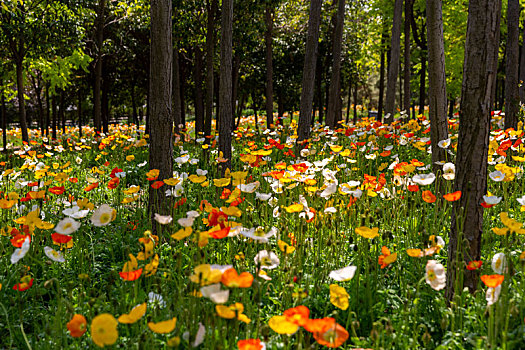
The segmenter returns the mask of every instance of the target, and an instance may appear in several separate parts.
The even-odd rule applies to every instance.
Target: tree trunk
[[[178,48],[173,48],[173,54],[174,58],[173,60],[174,64],[173,69],[173,119],[176,132],[179,132],[180,126],[182,123],[182,114],[181,91],[180,70],[179,55]]]
[[[213,66],[215,47],[215,16],[217,12],[218,4],[218,0],[211,0],[207,0],[206,3],[207,11],[207,15],[206,48],[206,90],[205,113],[205,119],[204,132],[206,136],[211,135],[212,118],[213,110],[214,86],[214,64]]]
[[[16,67],[17,89],[17,94],[19,106],[19,119],[22,135],[22,140],[26,142],[29,141],[27,125],[25,104],[24,93],[24,88],[23,65],[23,59],[16,62]]]
[[[317,98],[316,96],[317,103],[318,117],[318,121],[321,125],[323,123],[324,115],[323,117],[324,112],[323,103],[323,93],[322,84],[323,80],[322,73],[323,72],[322,65],[322,56],[318,55],[317,61],[316,74],[316,82]],[[313,122],[312,125],[314,124]]]
[[[59,123],[62,130],[62,134],[65,135],[65,115],[64,111],[65,107],[64,98],[64,94],[65,94],[63,89],[61,89],[59,93],[58,118]]]
[[[420,80],[419,89],[420,89],[419,94],[420,101],[419,102],[419,114],[424,115],[425,108],[426,86],[426,71],[427,55],[423,54],[421,58]]]
[[[80,88],[78,90],[78,107],[77,105],[78,119],[79,137],[82,138],[82,100],[83,102],[82,92]]]
[[[46,84],[45,90],[46,106],[45,126],[45,133],[47,137],[49,135],[50,117],[50,111],[51,105],[50,101],[49,88],[49,84]]]
[[[52,139],[55,140],[57,139],[57,96],[55,91],[55,95],[52,96]]]
[[[519,59],[519,21],[520,9],[519,0],[508,0],[507,19],[508,32],[507,36],[506,57],[506,66],[505,70],[506,74],[505,87],[505,129],[512,128],[517,129],[519,106],[519,83],[518,79]]]
[[[232,105],[231,103],[232,109],[232,119],[231,130],[233,131],[235,127],[234,119],[235,115],[236,108],[238,103],[239,78],[240,68],[240,57],[239,55],[235,55],[233,59],[232,68]]]
[[[194,56],[195,60],[194,69],[195,91],[195,128],[196,136],[200,137],[198,134],[204,132],[204,109],[203,90],[202,85],[203,81],[202,74],[202,51],[199,46],[195,46]]]
[[[428,47],[429,93],[429,111],[433,172],[437,175],[441,168],[436,162],[447,160],[447,151],[438,146],[439,141],[448,139],[447,108],[446,79],[445,70],[444,44],[443,31],[442,6],[442,0],[426,0],[427,27]]]
[[[348,124],[350,119],[351,98],[352,92],[352,82],[350,81],[348,85],[347,101],[346,118],[345,123]]]
[[[405,36],[404,43],[404,95],[403,108],[407,113],[410,118],[411,95],[410,84],[411,75],[410,73],[411,61],[410,34],[411,17],[413,12],[412,8],[414,0],[405,0],[405,8],[404,31]]]
[[[522,41],[519,69],[519,80],[522,82],[519,88],[519,95],[521,103],[525,103],[525,41]],[[524,18],[523,23],[524,29],[525,27],[525,20]],[[525,39],[525,29],[524,32],[523,36]]]
[[[381,41],[381,47],[380,70],[379,90],[378,107],[378,118],[377,116],[378,121],[382,121],[383,119],[384,90],[385,76],[385,66],[386,46],[385,48],[387,37],[386,32],[383,31]]]
[[[273,117],[273,55],[272,48],[273,26],[273,22],[274,10],[269,3],[267,3],[265,11],[266,30],[265,34],[266,54],[266,124],[268,129],[272,128],[273,122],[274,124]]]
[[[110,88],[109,83],[109,79],[106,69],[103,75],[102,84],[101,112],[103,131],[106,135],[109,133],[109,122],[111,118],[110,114],[109,97],[109,90]]]
[[[183,130],[186,126],[186,97],[185,93],[186,89],[186,64],[184,59],[181,60],[181,58],[179,54],[180,76],[180,89],[181,109],[180,107],[181,115],[181,123],[183,126]]]
[[[93,99],[94,123],[95,131],[100,132],[102,128],[101,111],[101,90],[103,49],[105,18],[104,14],[107,0],[99,0],[97,10],[96,27],[95,38],[96,52],[94,72]]]
[[[334,30],[333,51],[333,60],[332,73],[329,90],[329,99],[326,120],[326,125],[335,129],[340,112],[337,107],[339,103],[341,92],[340,86],[341,56],[343,31],[345,8],[345,0],[338,0],[338,7],[336,17],[336,22]]]
[[[401,32],[402,10],[403,0],[395,0],[393,21],[391,43],[390,47],[391,49],[390,60],[388,70],[388,75],[386,96],[385,117],[385,122],[389,124],[393,121],[395,109],[395,101],[396,83],[398,75],[400,55],[400,36]]]
[[[172,116],[172,66],[173,62],[172,29],[172,0],[151,0],[151,20],[150,83],[150,138],[149,161],[150,169],[159,169],[158,181],[173,177]],[[157,190],[149,187],[149,207],[153,230],[157,225],[153,219],[155,213],[165,214],[170,213],[169,204],[163,190]]]
[[[36,79],[32,75],[31,79],[37,100],[38,110],[38,119],[42,137],[44,134],[44,113],[42,97],[42,91],[43,89],[39,74]]]
[[[310,129],[312,114],[312,107],[315,79],[316,62],[319,37],[319,31],[322,0],[311,0],[310,5],[308,28],[305,57],[303,72],[300,106],[300,111],[298,127],[298,141],[302,141],[308,139],[310,135]]]
[[[498,48],[497,31],[501,9],[501,0],[470,0],[469,5],[462,89],[460,106],[459,131],[454,190],[462,193],[461,198],[453,204],[450,239],[448,248],[447,285],[446,295],[451,301],[456,291],[460,293],[463,287],[468,287],[471,292],[475,291],[479,282],[478,271],[465,270],[466,262],[480,259],[483,216],[483,208],[480,204],[487,189],[487,160],[491,113],[491,92],[496,75],[494,63],[497,59]]]
[[[358,96],[358,80],[356,79],[355,81],[353,98],[354,102],[353,111],[353,115],[354,113],[353,119],[354,125],[356,125],[358,120],[357,112],[357,108],[358,100],[357,102]]]
[[[452,99],[450,100],[449,101],[449,106],[448,117],[449,119],[453,118],[454,108],[455,101],[456,100]]]
[[[233,0],[222,0],[221,23],[220,71],[219,99],[220,99],[219,113],[220,117],[219,132],[219,150],[226,161],[222,165],[220,170],[222,175],[227,169],[231,169],[231,158],[232,154],[231,141],[232,119],[232,58],[233,4]]]
[[[3,147],[4,154],[7,150],[7,119],[6,106],[4,92],[3,90],[0,95],[1,103],[1,125],[2,129]],[[0,81],[0,86],[2,86],[4,81]]]

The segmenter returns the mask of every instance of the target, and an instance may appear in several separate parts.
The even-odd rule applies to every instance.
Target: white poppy
[[[498,170],[495,171],[490,173],[489,172],[489,177],[494,181],[499,182],[503,181],[505,177],[505,174],[502,172]]]
[[[413,182],[423,186],[429,185],[433,183],[436,177],[434,173],[431,173],[427,174],[418,174],[413,176],[412,179]]]
[[[103,204],[103,205],[96,209],[91,218],[91,221],[93,225],[99,227],[107,225],[113,220],[114,210],[113,208],[106,204]]]
[[[69,235],[77,231],[81,224],[82,223],[78,222],[71,218],[65,218],[58,223],[54,229],[55,231],[56,232],[60,234]]]
[[[280,261],[276,254],[270,251],[269,253],[267,250],[261,250],[255,255],[254,260],[256,265],[260,266],[261,269],[274,269],[279,266],[280,262]]]
[[[507,264],[506,257],[504,253],[499,253],[495,254],[492,260],[491,266],[495,273],[500,274],[502,274],[506,272],[507,268]]]
[[[53,249],[47,246],[45,248],[44,246],[44,251],[47,257],[52,260],[56,262],[61,262],[61,263],[65,262],[65,258],[63,256],[61,252],[56,251]]]
[[[173,219],[170,215],[165,216],[157,213],[155,213],[154,216],[155,221],[162,225],[166,225],[171,223]]]
[[[11,256],[10,260],[12,264],[15,264],[25,256],[29,250],[30,246],[30,238],[31,237],[27,236],[24,241],[21,247],[16,249],[15,250]]]
[[[487,305],[489,306],[494,304],[499,298],[499,297],[501,290],[501,285],[496,286],[498,287],[492,288],[488,288],[486,294]]]
[[[354,276],[357,269],[357,267],[355,266],[348,266],[341,269],[331,271],[329,275],[329,277],[335,280],[340,282],[344,281],[348,281],[352,279]]]
[[[426,270],[425,279],[427,283],[435,290],[440,290],[444,288],[446,284],[446,272],[443,265],[439,263],[435,260],[429,260],[426,265]]]

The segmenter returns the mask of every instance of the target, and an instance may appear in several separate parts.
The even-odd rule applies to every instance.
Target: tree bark
[[[4,92],[3,90],[0,95],[1,103],[1,125],[2,129],[3,147],[4,154],[7,150],[7,119],[6,106]],[[4,81],[0,81],[0,86],[2,86]]]
[[[456,291],[460,292],[463,287],[467,287],[473,293],[479,283],[478,272],[465,270],[466,262],[480,259],[483,216],[482,198],[487,192],[487,160],[491,112],[491,93],[496,74],[494,63],[497,59],[498,49],[497,30],[501,9],[501,0],[470,0],[469,5],[460,111],[460,119],[454,190],[462,193],[461,198],[453,203],[450,238],[448,250],[447,281],[446,295],[450,301]]]
[[[523,40],[522,42],[520,59],[519,70],[519,79],[521,83],[520,87],[519,88],[519,95],[521,103],[525,103],[525,43]],[[525,18],[522,23],[523,23],[524,29],[525,27]],[[524,31],[523,38],[525,38],[525,30]]]
[[[107,135],[109,132],[109,122],[111,118],[110,113],[109,97],[110,83],[109,77],[105,68],[102,80],[102,86],[101,109],[101,115],[103,132]]]
[[[60,126],[62,130],[63,136],[65,133],[65,115],[64,111],[65,107],[64,98],[64,90],[62,89],[60,89],[59,95],[58,116],[58,120],[60,124]]]
[[[412,12],[413,0],[405,0],[405,8],[404,31],[405,36],[404,43],[404,93],[403,108],[407,113],[410,117],[411,97],[410,82],[411,76],[410,72],[411,60],[410,35],[410,29]]]
[[[302,141],[308,139],[310,135],[310,129],[312,114],[312,106],[314,89],[317,51],[319,36],[319,31],[322,0],[311,0],[310,5],[308,28],[305,57],[303,72],[300,106],[300,111],[298,127],[298,141]]]
[[[95,35],[95,43],[97,50],[95,61],[94,74],[93,96],[94,126],[96,132],[100,132],[102,128],[101,111],[101,90],[103,50],[102,52],[104,37],[104,32],[105,18],[104,14],[107,0],[99,0],[97,12]]]
[[[213,66],[215,49],[215,17],[218,6],[218,0],[208,0],[206,1],[207,13],[206,49],[206,90],[205,113],[205,119],[204,132],[206,136],[211,135],[212,118],[213,110],[214,86],[214,64]]]
[[[425,110],[426,84],[426,73],[427,55],[423,54],[421,60],[420,79],[419,90],[419,99],[420,97],[419,106],[419,114],[424,115]]]
[[[46,84],[45,90],[46,106],[45,126],[45,133],[47,137],[49,135],[50,117],[50,111],[51,105],[50,101],[49,88],[49,84]]]
[[[234,131],[235,127],[234,118],[236,114],[235,112],[238,102],[239,79],[240,71],[240,55],[234,55],[232,62],[232,104],[231,102],[232,110],[232,118],[231,131]],[[233,49],[232,52],[233,55]]]
[[[395,109],[395,101],[396,83],[399,69],[400,49],[400,36],[401,32],[402,10],[403,0],[395,0],[393,21],[391,43],[390,47],[391,49],[390,60],[388,70],[388,75],[386,96],[385,117],[385,122],[389,124],[393,121]]]
[[[173,75],[174,76],[173,81],[173,119],[176,133],[179,132],[180,126],[182,122],[182,114],[181,91],[180,70],[179,55],[178,48],[174,48],[173,53],[174,58]]]
[[[83,102],[82,92],[79,86],[78,93],[78,107],[77,105],[78,119],[79,137],[82,138],[82,100]]]
[[[203,81],[202,74],[202,51],[199,46],[195,46],[194,53],[194,57],[195,61],[194,66],[195,93],[195,129],[197,137],[198,134],[204,132],[204,109],[203,90],[202,85]]]
[[[519,0],[508,0],[507,19],[507,25],[508,29],[507,33],[506,60],[506,66],[505,70],[506,74],[505,87],[505,129],[512,128],[517,129],[519,106],[519,83],[518,79],[519,59],[519,21],[520,9]]]
[[[384,89],[385,77],[385,58],[387,50],[385,46],[386,44],[387,36],[385,31],[383,31],[381,41],[381,47],[380,70],[379,90],[378,107],[378,120],[381,121],[383,120]]]
[[[273,26],[273,22],[274,10],[272,6],[268,3],[267,3],[265,11],[266,30],[265,34],[266,54],[266,124],[268,129],[272,128],[274,122],[273,119],[273,55],[272,48]]]
[[[52,139],[55,140],[56,140],[57,136],[57,98],[56,91],[55,93],[52,97]]]
[[[357,110],[358,98],[358,81],[359,80],[355,79],[354,91],[353,98],[354,102],[353,111],[353,115],[354,113],[353,119],[354,125],[356,125],[358,120]]]
[[[447,160],[447,151],[438,146],[439,141],[448,139],[447,108],[446,79],[445,70],[444,44],[443,31],[442,6],[442,0],[426,0],[427,29],[428,44],[429,100],[429,113],[433,170],[436,175],[442,168],[435,162]]]
[[[340,81],[341,63],[341,55],[345,8],[345,0],[338,0],[338,7],[336,17],[336,22],[334,30],[333,51],[333,60],[332,73],[329,91],[329,99],[327,112],[326,123],[330,128],[335,128],[340,112],[337,107],[339,104],[338,102],[341,97]]]
[[[16,62],[16,67],[17,89],[17,94],[19,106],[19,115],[20,121],[19,119],[22,135],[22,139],[25,143],[29,141],[27,126],[26,112],[24,94],[24,89],[25,89],[24,85],[23,68],[23,59]]]
[[[219,150],[226,161],[220,165],[222,165],[220,170],[222,174],[231,167],[232,150],[231,145],[232,119],[232,54],[233,22],[233,0],[222,0],[221,23],[221,36],[220,59],[220,65],[219,106],[220,124],[218,125],[219,131]]]
[[[150,169],[159,169],[158,181],[173,177],[173,164],[172,127],[173,123],[172,116],[172,66],[173,62],[172,29],[172,0],[151,0],[151,33],[150,66],[150,134],[149,163]],[[157,190],[149,187],[149,207],[153,230],[157,227],[153,218],[155,213],[165,214],[170,212],[169,204],[163,190]]]

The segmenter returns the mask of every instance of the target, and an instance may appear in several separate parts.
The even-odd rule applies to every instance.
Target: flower
[[[299,326],[295,323],[291,321],[288,317],[283,315],[278,315],[280,316],[274,316],[270,319],[268,323],[269,327],[277,333],[282,334],[289,334],[287,335],[294,334],[299,328]]]
[[[372,239],[378,236],[379,236],[377,227],[373,228],[370,228],[363,226],[355,229],[355,232],[359,235],[365,238]]]
[[[502,274],[506,272],[507,268],[507,264],[506,257],[504,253],[498,253],[493,256],[491,266],[494,272],[498,274]]]
[[[171,332],[175,329],[177,320],[174,316],[172,319],[156,323],[150,322],[148,322],[148,328],[153,332],[159,334],[166,334]]]
[[[230,268],[223,272],[222,276],[221,281],[224,285],[231,288],[235,287],[240,288],[247,288],[251,287],[254,277],[248,272],[243,272],[239,275],[234,268]]]
[[[228,290],[221,290],[220,283],[216,283],[208,286],[201,287],[200,290],[202,296],[208,298],[213,302],[217,304],[222,304],[228,301],[230,291]]]
[[[280,261],[276,254],[270,251],[269,253],[267,250],[262,250],[258,252],[254,258],[255,264],[260,265],[261,270],[262,269],[274,269],[279,266],[280,262]]]
[[[331,348],[336,348],[340,346],[348,339],[349,335],[345,328],[334,321],[333,324],[319,332],[314,332],[313,335],[315,340],[321,345]]]
[[[87,330],[87,322],[86,318],[82,315],[78,314],[75,314],[72,318],[67,324],[67,328],[69,331],[71,336],[74,337],[81,337]]]
[[[29,276],[30,275],[26,275],[21,278],[20,283],[17,284],[13,286],[13,289],[19,291],[19,292],[24,291],[30,288],[33,284],[34,279]]]
[[[78,230],[78,229],[81,225],[81,223],[74,220],[75,219],[69,218],[65,218],[58,223],[54,229],[57,233],[67,235],[69,235],[73,233]]]
[[[265,232],[264,228],[260,226],[259,227],[250,229],[241,229],[240,233],[246,237],[253,239],[262,243],[267,243],[269,238],[273,236],[275,236],[278,231],[277,228],[273,227],[267,232]]]
[[[444,199],[450,202],[456,201],[460,199],[461,197],[461,191],[455,191],[457,192],[450,193],[443,195]]]
[[[11,256],[10,260],[12,264],[15,264],[25,256],[29,250],[30,246],[30,236],[26,236],[21,247],[16,249],[15,250]]]
[[[427,283],[435,290],[440,290],[445,287],[446,277],[445,270],[442,264],[439,263],[435,260],[428,260],[426,267],[426,273],[425,278]]]
[[[487,305],[489,306],[493,304],[498,300],[501,290],[501,285],[499,285],[493,288],[491,287],[487,289],[486,295]]]
[[[482,281],[487,287],[492,288],[496,288],[496,287],[501,285],[504,280],[504,275],[498,274],[495,274],[491,275],[483,275],[480,277]]]
[[[152,305],[154,307],[158,307],[162,308],[166,307],[166,303],[163,298],[162,295],[151,292],[149,292],[148,295],[148,303]]]
[[[105,313],[99,315],[94,318],[91,324],[91,335],[93,340],[97,346],[102,347],[107,345],[111,345],[115,343],[118,337],[118,333],[117,328],[118,322],[111,314]]]
[[[427,190],[426,190],[422,192],[422,197],[423,201],[427,202],[428,203],[434,203],[436,200],[435,194],[434,196],[431,191]]]
[[[447,139],[439,141],[438,143],[438,147],[443,148],[441,149],[446,149],[450,146],[451,142],[451,140],[452,139],[448,138]]]
[[[397,253],[390,253],[390,250],[385,246],[383,246],[381,251],[382,255],[379,256],[378,261],[381,267],[381,269],[383,269],[390,264],[396,261],[397,257]]]
[[[244,313],[243,315],[244,307],[242,303],[235,303],[229,306],[221,305],[216,305],[215,308],[218,315],[223,318],[227,319],[231,319],[236,318],[241,321],[246,323],[250,323],[251,321]]]
[[[489,177],[494,181],[499,182],[503,181],[505,178],[505,174],[502,172],[498,170],[495,171],[490,173],[489,172]]]
[[[479,269],[482,265],[484,263],[480,260],[476,260],[478,261],[470,261],[467,265],[467,269],[471,271]]]
[[[329,277],[337,281],[341,282],[351,280],[354,276],[357,269],[357,267],[355,266],[348,266],[341,269],[331,271],[329,275]]]
[[[454,180],[455,176],[455,165],[452,163],[445,163],[443,166],[443,178],[447,180]]]
[[[173,218],[169,215],[166,216],[156,213],[154,214],[154,218],[159,224],[164,225],[166,225],[172,222]]]
[[[434,173],[431,173],[427,174],[418,174],[414,176],[413,176],[412,180],[413,182],[422,186],[424,186],[429,185],[433,183],[436,177]]]
[[[330,290],[330,302],[335,306],[340,309],[345,310],[349,307],[349,296],[345,289],[345,288],[342,287],[336,284],[332,284],[329,286]]]
[[[145,315],[147,307],[147,303],[143,303],[134,307],[129,313],[130,314],[124,314],[119,317],[118,320],[119,323],[130,324],[132,324],[136,322]]]
[[[212,269],[209,264],[202,264],[194,267],[194,275],[190,276],[190,280],[195,283],[199,283],[201,287],[204,286],[221,282],[222,275],[222,271],[216,269]]]
[[[238,340],[237,345],[239,350],[264,350],[267,348],[266,347],[265,343],[258,339],[246,339],[244,340]]]
[[[65,258],[63,256],[61,252],[58,252],[51,248],[47,246],[45,248],[44,246],[44,251],[47,257],[52,260],[56,262],[61,262],[61,263],[65,262]]]
[[[116,211],[108,205],[107,204],[103,204],[103,205],[96,209],[93,214],[91,218],[91,221],[93,225],[99,227],[104,226],[110,223],[114,218],[116,214]]]

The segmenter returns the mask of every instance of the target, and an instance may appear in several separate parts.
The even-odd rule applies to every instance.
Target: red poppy
[[[408,186],[408,190],[411,192],[417,192],[419,191],[419,187],[416,183],[416,185],[410,185]]]
[[[287,310],[282,315],[286,316],[288,321],[302,327],[307,323],[309,319],[310,311],[306,306],[301,305]]]
[[[57,233],[53,233],[51,236],[53,241],[54,242],[58,244],[65,244],[72,240],[72,237],[69,235],[65,235]]]
[[[113,178],[116,176],[116,172],[117,173],[123,172],[123,170],[119,168],[115,167],[112,171],[110,175],[111,178]]]
[[[495,274],[493,275],[483,275],[480,277],[482,281],[487,287],[494,288],[502,284],[502,283],[504,279],[504,275]]]
[[[60,194],[64,193],[65,189],[64,186],[57,186],[49,188],[49,192],[50,192],[56,195],[60,195]]]
[[[34,181],[36,182],[32,182],[27,185],[28,187],[32,187],[37,186],[39,185],[38,181]]]
[[[110,163],[111,162],[107,161],[104,163],[104,167],[105,165],[106,167],[110,165]]]
[[[209,214],[208,219],[208,226],[213,226],[220,225],[222,229],[226,226],[224,226],[224,221],[227,221],[228,217],[224,212],[213,209],[211,213]]]
[[[239,350],[259,350],[263,349],[263,345],[259,339],[247,339],[243,340],[239,340],[237,344]]]
[[[482,265],[482,261],[480,260],[476,261],[470,261],[467,265],[467,269],[470,270],[470,271],[479,269]]]
[[[321,345],[331,348],[336,348],[340,346],[348,339],[349,335],[345,328],[340,325],[336,323],[329,328],[322,332],[314,332],[313,336],[316,341]]]
[[[139,269],[134,271],[126,272],[119,272],[120,277],[125,280],[130,281],[134,281],[138,279],[141,275],[143,270],[142,268]]]
[[[231,190],[230,190],[226,188],[224,188],[222,192],[220,197],[221,199],[225,199],[229,198],[229,197],[231,194]]]
[[[27,237],[28,237],[27,235],[17,234],[17,235],[10,239],[11,243],[14,247],[18,248],[22,247],[22,245]],[[31,241],[31,237],[29,235],[29,241]]]
[[[459,200],[461,197],[461,191],[457,191],[452,193],[451,193],[443,195],[443,196],[447,201],[451,202]]]
[[[423,201],[427,202],[428,203],[434,203],[436,200],[435,194],[434,196],[431,191],[426,190],[422,192],[422,197]]]
[[[30,288],[33,284],[33,278],[32,278],[27,282],[23,281],[25,279],[23,278],[22,278],[22,282],[18,283],[12,287],[14,288],[12,289],[19,291],[19,292],[24,291]]]
[[[158,189],[164,185],[164,182],[162,181],[156,181],[150,186],[154,189]]]
[[[230,227],[225,227],[221,229],[214,231],[208,231],[208,235],[212,238],[217,239],[221,239],[227,237],[229,233]]]
[[[98,187],[98,181],[97,183],[93,183],[85,187],[84,190],[86,192],[88,192]]]
[[[72,183],[78,183],[78,178],[74,177],[70,178],[67,180]]]
[[[109,189],[113,189],[117,188],[120,182],[120,179],[118,177],[114,177],[108,182],[107,186]]]

